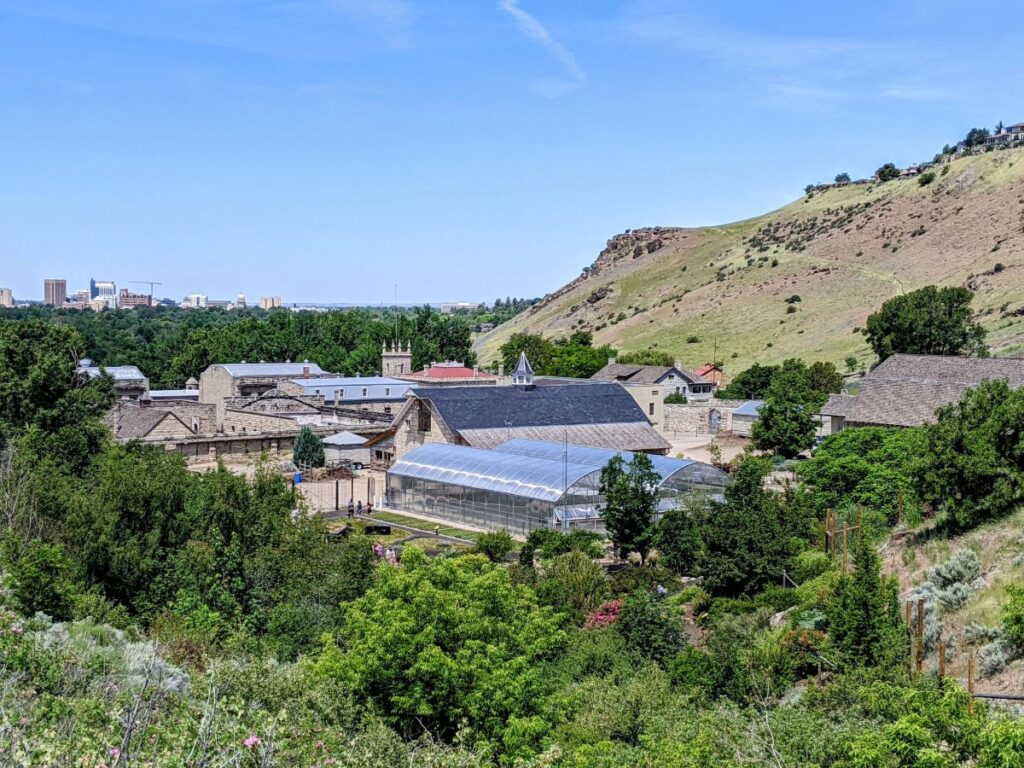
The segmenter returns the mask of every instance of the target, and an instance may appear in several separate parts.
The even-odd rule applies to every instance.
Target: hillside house
[[[711,399],[714,385],[696,374],[684,370],[678,359],[674,366],[662,366],[623,364],[617,363],[612,357],[607,365],[592,376],[592,380],[614,382],[623,387],[644,411],[654,426],[663,429],[665,424],[664,405],[665,397],[671,394],[683,395],[690,402],[704,402]]]
[[[834,394],[821,410],[821,416],[831,422],[831,432],[836,432],[848,426],[881,426],[906,427],[934,423],[937,408],[957,402],[966,390],[975,387],[983,381],[1003,379],[1013,388],[1024,386],[1024,359],[897,354],[888,358],[858,381],[859,388],[856,394]]]
[[[714,389],[722,386],[724,382],[724,373],[722,368],[716,363],[707,363],[694,371],[696,376],[712,384]]]
[[[1003,126],[1001,130],[986,138],[985,143],[993,145],[1024,141],[1024,123]]]

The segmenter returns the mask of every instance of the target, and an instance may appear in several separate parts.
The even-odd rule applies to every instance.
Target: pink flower
[[[261,741],[259,737],[253,734],[247,737],[243,742],[244,746],[250,748],[260,745]]]
[[[584,627],[588,629],[594,629],[608,626],[615,623],[617,619],[623,603],[622,599],[618,599],[606,602],[588,616],[585,622]]]
[[[115,759],[119,757],[122,751],[117,747],[111,747],[109,751],[109,756]]]

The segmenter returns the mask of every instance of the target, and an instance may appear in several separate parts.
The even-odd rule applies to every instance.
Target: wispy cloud
[[[763,103],[785,106],[825,107],[839,102],[864,99],[931,100],[943,98],[947,92],[936,83],[941,63],[907,43],[854,40],[831,36],[793,35],[780,32],[740,28],[694,12],[691,5],[673,0],[636,0],[626,6],[616,21],[614,32],[619,37],[646,45],[653,44],[743,71],[744,82],[760,91],[756,97]]]
[[[586,76],[572,52],[552,36],[547,28],[535,17],[520,7],[517,0],[499,0],[499,6],[510,15],[521,32],[544,49],[560,64],[567,78],[547,79],[536,84],[539,91],[548,98],[555,98],[582,87],[586,81]]]

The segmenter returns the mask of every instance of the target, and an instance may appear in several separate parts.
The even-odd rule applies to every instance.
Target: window
[[[660,393],[659,392],[658,390],[652,390],[652,396],[656,396]]]
[[[339,395],[336,395],[336,399],[343,399],[345,396],[345,390],[343,389],[339,389],[341,390],[338,390]]]
[[[649,415],[653,416],[655,413],[655,404],[656,403],[653,402],[649,403]]]
[[[386,397],[390,397],[391,395],[391,389],[390,387],[386,387],[385,390],[385,395]]]
[[[392,414],[392,409],[389,405],[383,408],[385,414],[390,415]]]
[[[362,388],[362,397],[365,398],[367,397],[368,393],[368,389],[366,388]]]
[[[418,431],[423,432],[427,432],[431,431],[431,415],[429,409],[425,405],[421,405],[418,414]]]

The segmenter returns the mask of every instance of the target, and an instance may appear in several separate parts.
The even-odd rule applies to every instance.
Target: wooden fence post
[[[939,643],[939,647],[938,652],[939,656],[938,661],[938,676],[941,684],[945,677],[946,645],[943,638]]]
[[[969,695],[968,706],[968,713],[973,715],[974,707],[974,696],[973,698],[974,688],[975,658],[975,653],[973,650],[968,657],[968,675],[967,690]]]
[[[846,576],[848,563],[848,524],[844,522],[842,534],[842,545],[843,549],[842,554],[842,573]]]
[[[910,652],[911,650],[909,661],[911,672],[914,668],[914,645],[912,621],[912,601],[908,600],[905,603],[905,622],[908,638],[910,642]]]
[[[917,644],[916,671],[920,673],[922,671],[924,656],[924,618],[925,602],[924,598],[919,598],[917,602]]]

